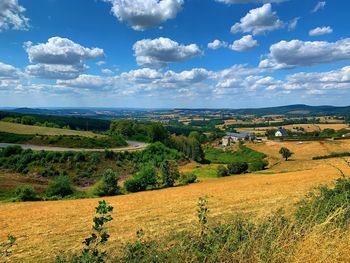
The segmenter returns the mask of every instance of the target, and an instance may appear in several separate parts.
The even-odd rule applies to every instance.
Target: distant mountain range
[[[38,114],[62,116],[66,116],[89,117],[109,119],[112,118],[124,118],[128,116],[148,115],[153,113],[170,112],[195,113],[205,113],[220,112],[241,115],[255,115],[259,116],[268,115],[323,115],[346,115],[350,114],[350,106],[341,107],[333,106],[312,106],[300,104],[295,105],[281,106],[275,107],[257,108],[235,109],[187,109],[183,108],[167,109],[154,109],[120,108],[58,108],[54,109],[34,108],[26,108],[4,109],[6,111],[27,114]]]

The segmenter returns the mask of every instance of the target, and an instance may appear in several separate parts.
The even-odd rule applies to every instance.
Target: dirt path
[[[0,143],[0,148],[3,148],[12,145],[19,145],[24,149],[31,149],[37,151],[45,150],[46,151],[91,151],[98,152],[105,151],[105,149],[96,149],[76,148],[71,148],[57,147],[41,146],[26,144],[22,144],[4,143]],[[118,151],[126,151],[144,149],[148,144],[143,142],[129,141],[127,141],[128,145],[127,147],[112,148],[108,150],[117,152]]]

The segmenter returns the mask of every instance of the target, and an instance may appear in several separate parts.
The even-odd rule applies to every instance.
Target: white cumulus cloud
[[[208,43],[208,45],[207,45],[209,49],[213,49],[214,50],[218,49],[222,47],[226,47],[227,45],[227,43],[223,41],[217,40],[217,39],[212,42]]]
[[[195,44],[185,45],[180,44],[168,38],[161,37],[157,39],[144,39],[136,42],[133,47],[135,57],[138,64],[139,65],[154,67],[163,67],[170,63],[179,62],[185,61],[202,54],[202,52],[199,47]]]
[[[240,39],[233,42],[230,46],[231,49],[237,51],[247,51],[252,49],[258,46],[258,44],[257,40],[253,39],[254,38],[250,35],[245,35],[247,36],[244,36]]]
[[[5,79],[18,79],[22,74],[22,72],[18,69],[11,65],[10,65],[0,62],[0,79],[4,80]]]
[[[31,42],[27,42],[23,45],[29,57],[29,61],[33,64],[28,66],[26,70],[29,74],[40,78],[57,79],[72,79],[77,77],[88,68],[84,63],[88,60],[104,57],[104,53],[103,49],[97,48],[86,48],[66,38],[56,37],[49,38],[47,43],[42,43],[35,45]]]
[[[0,3],[0,32],[2,31],[11,29],[16,30],[27,30],[29,27],[29,19],[22,14],[24,13],[26,9],[23,6],[19,5],[18,0],[1,0]]]
[[[112,12],[114,16],[116,16],[119,21],[128,23],[131,27],[135,30],[141,31],[150,28],[155,27],[164,22],[170,19],[175,18],[177,14],[181,11],[184,0],[103,0],[103,1],[112,3]]]
[[[248,14],[242,18],[241,17],[240,22],[234,24],[231,28],[231,33],[237,33],[241,32],[246,33],[251,33],[255,35],[263,34],[283,27],[284,23],[280,20],[276,13],[272,11],[272,7],[270,3],[262,5],[262,7],[250,10]]]
[[[264,3],[262,4],[269,3],[279,3],[284,2],[289,0],[216,0],[214,1],[219,2],[227,4],[245,4],[252,3],[259,4]]]
[[[317,41],[303,41],[299,40],[281,41],[271,46],[267,59],[262,60],[259,66],[262,68],[272,68],[277,69],[288,68],[292,68],[300,66],[311,66],[313,65],[330,63],[345,60],[350,60],[350,38],[346,38],[335,42]]]
[[[334,30],[330,27],[329,26],[325,27],[318,27],[313,29],[309,31],[309,35],[312,36],[318,36],[327,34],[331,34],[333,31]]]

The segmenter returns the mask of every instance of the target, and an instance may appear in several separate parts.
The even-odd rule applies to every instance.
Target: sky
[[[350,106],[350,29],[348,19],[350,1],[338,0],[176,0],[0,0],[0,107],[116,107],[149,108],[248,108],[296,104]]]

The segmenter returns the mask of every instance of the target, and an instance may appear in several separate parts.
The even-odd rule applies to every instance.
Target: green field
[[[219,164],[228,164],[234,162],[246,162],[251,163],[257,160],[261,160],[265,158],[266,156],[265,154],[255,151],[243,145],[239,147],[241,148],[237,151],[224,151],[220,149],[215,149],[213,148],[205,150],[205,153],[206,159],[212,163]]]
[[[57,135],[73,135],[92,138],[97,137],[103,137],[103,135],[102,135],[87,131],[79,131],[66,129],[56,128],[43,127],[37,126],[26,125],[14,123],[0,121],[0,132],[14,133],[19,134],[33,134],[48,135],[52,136]]]

